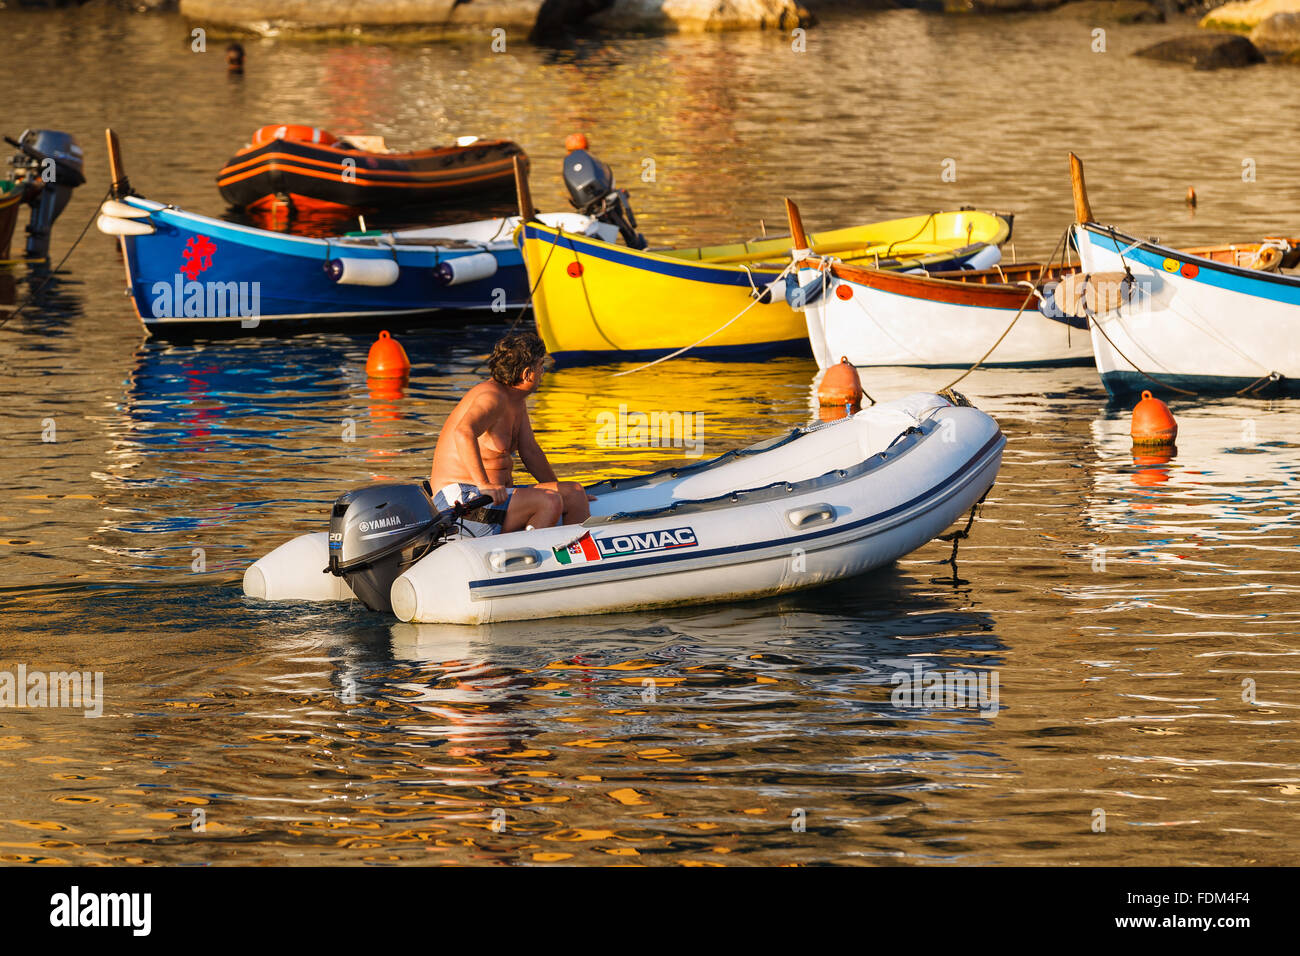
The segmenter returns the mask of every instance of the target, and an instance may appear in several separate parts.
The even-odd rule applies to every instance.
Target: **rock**
[[[1210,11],[1200,20],[1199,25],[1206,28],[1220,30],[1229,30],[1247,33],[1262,22],[1277,13],[1300,12],[1300,0],[1238,0],[1238,2],[1229,2]]]
[[[534,23],[530,39],[544,39],[560,33],[570,26],[584,22],[592,15],[610,6],[613,0],[545,0]]]
[[[1300,12],[1285,12],[1274,14],[1261,22],[1250,32],[1250,40],[1264,53],[1288,55],[1300,54]]]
[[[179,0],[116,0],[116,7],[137,12],[169,12],[177,9]]]
[[[1054,10],[1055,15],[1072,17],[1097,22],[1142,23],[1164,22],[1165,17],[1164,11],[1146,0],[1076,0]]]
[[[299,36],[326,37],[339,34],[369,33],[417,41],[458,34],[480,33],[497,27],[519,29],[520,38],[533,27],[544,0],[354,0],[180,0],[180,13],[201,26],[224,31],[272,36],[284,33]]]
[[[1065,0],[944,0],[944,11],[951,13],[1004,13],[1035,12],[1053,9],[1060,6]]]
[[[794,0],[180,0],[180,12],[197,24],[218,32],[321,37],[364,34],[415,41],[458,35],[480,35],[499,26],[512,33],[521,27],[539,37],[579,23],[624,30],[685,31],[721,30],[765,27],[787,29],[813,22],[813,17]]]
[[[1136,55],[1166,61],[1188,63],[1199,69],[1209,70],[1225,67],[1241,67],[1265,61],[1263,56],[1247,37],[1232,33],[1202,33],[1178,37],[1158,43],[1138,51]]]
[[[586,21],[591,25],[610,29],[663,32],[694,32],[757,28],[789,29],[814,22],[810,13],[793,0],[614,0],[609,6]]]

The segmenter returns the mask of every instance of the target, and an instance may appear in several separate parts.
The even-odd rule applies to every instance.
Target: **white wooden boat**
[[[796,272],[812,351],[821,369],[847,358],[854,366],[969,367],[983,357],[987,366],[1058,365],[1092,363],[1086,318],[1069,315],[1057,307],[1051,293],[1056,282],[1073,268],[1026,263],[998,266],[996,257],[990,262],[976,262],[964,269],[889,271],[820,254],[807,238],[796,205],[787,198],[786,203],[795,250]]]
[[[1146,389],[1164,397],[1213,393],[1271,394],[1300,392],[1300,276],[1286,271],[1300,263],[1300,241],[1284,238],[1183,250],[1136,237],[1093,220],[1078,158],[1072,155],[1077,220],[1072,232],[1085,273],[1130,273],[1143,293],[1134,302],[1091,316],[1091,342],[1098,370],[1109,394],[1126,399]]]

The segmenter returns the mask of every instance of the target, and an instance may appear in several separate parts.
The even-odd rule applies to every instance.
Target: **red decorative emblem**
[[[567,267],[566,271],[570,277],[576,278],[582,276],[584,270],[582,264],[578,262],[571,262]]]
[[[853,297],[853,292],[852,287],[846,284],[839,284],[836,288],[836,294],[839,299],[847,301]]]
[[[211,267],[213,254],[216,250],[215,244],[206,236],[190,237],[182,253],[184,263],[180,269],[191,281],[195,281],[199,273]]]
[[[1180,270],[1183,276],[1190,279],[1196,277],[1199,272],[1199,268],[1195,265],[1191,263],[1185,263]]]

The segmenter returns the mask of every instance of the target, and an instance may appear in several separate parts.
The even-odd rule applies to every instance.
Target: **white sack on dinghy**
[[[584,524],[446,541],[410,566],[391,584],[393,613],[406,622],[471,624],[621,611],[649,607],[739,600],[817,586],[886,565],[939,535],[983,497],[995,480],[1005,441],[994,419],[972,407],[956,407],[937,395],[920,393],[869,408],[839,422],[813,426],[695,465],[591,485],[593,516]],[[318,575],[329,559],[327,542],[319,535],[312,537],[315,559],[278,560],[283,547],[254,564],[260,597],[319,599],[321,585],[304,578]]]

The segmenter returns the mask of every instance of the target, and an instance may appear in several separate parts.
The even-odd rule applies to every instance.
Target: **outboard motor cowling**
[[[359,599],[371,610],[391,611],[389,592],[393,581],[405,570],[435,547],[448,530],[434,510],[428,481],[419,484],[385,483],[368,485],[346,493],[336,500],[331,513],[329,537],[329,572],[342,577]]]
[[[25,198],[33,207],[27,230],[26,256],[34,258],[48,257],[51,227],[67,205],[73,190],[85,182],[82,150],[73,135],[59,131],[27,129],[16,141],[6,136],[6,141],[20,150],[9,163],[15,181],[25,183],[27,191]]]
[[[489,496],[479,496],[443,512],[435,511],[431,483],[427,479],[419,484],[388,482],[368,485],[346,493],[337,499],[332,509],[328,541],[329,561],[326,571],[343,578],[355,595],[371,610],[391,612],[390,590],[394,581],[411,566],[446,541],[464,515],[493,501]]]
[[[644,249],[648,243],[636,228],[636,220],[631,208],[628,191],[615,188],[613,174],[609,166],[597,159],[584,149],[570,151],[564,162],[563,177],[573,207],[581,213],[617,227],[627,246],[633,249]]]

